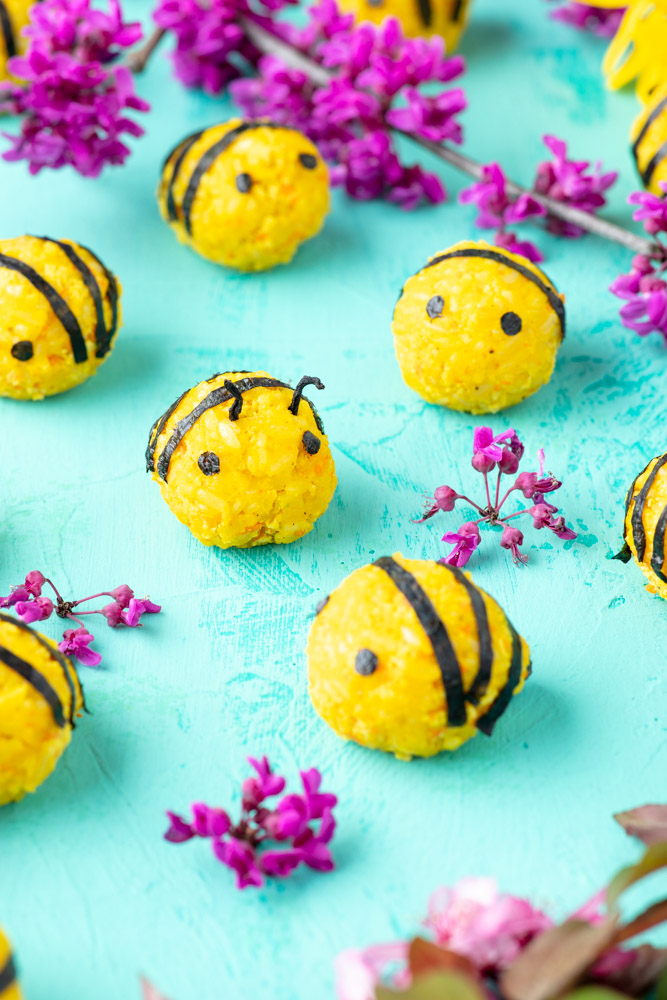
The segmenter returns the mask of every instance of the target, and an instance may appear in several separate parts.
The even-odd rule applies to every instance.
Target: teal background
[[[665,347],[656,335],[645,341],[621,327],[607,284],[630,264],[627,251],[598,240],[558,241],[526,226],[546,252],[545,269],[567,296],[568,333],[551,383],[526,403],[489,421],[497,432],[510,424],[565,482],[558,498],[581,537],[568,545],[526,528],[530,565],[517,570],[489,534],[470,565],[475,580],[497,598],[531,645],[535,675],[488,740],[480,736],[454,755],[409,764],[341,742],[315,715],[307,695],[304,649],[313,607],[345,574],[384,553],[436,558],[446,550],[439,536],[460,523],[456,513],[414,526],[424,494],[443,482],[475,488],[469,461],[474,418],[426,405],[404,386],[393,355],[389,319],[402,280],[449,243],[476,235],[472,211],[455,203],[465,180],[438,164],[452,197],[448,205],[408,214],[382,204],[354,204],[338,193],[323,234],[303,248],[290,266],[246,277],[212,266],[179,245],[159,218],[153,194],[162,157],[184,134],[228,116],[229,104],[180,89],[162,52],[138,86],[154,107],[128,165],[89,182],[67,171],[30,178],[22,165],[0,164],[0,231],[4,237],[31,232],[70,237],[94,248],[122,279],[125,323],[113,354],[96,377],[75,391],[39,404],[0,401],[0,593],[39,567],[73,598],[124,582],[164,605],[141,632],[94,630],[104,666],[81,670],[90,708],[54,776],[34,795],[0,813],[0,920],[14,940],[27,1000],[134,1000],[142,971],[173,1000],[256,997],[278,1000],[323,1000],[333,995],[332,960],[339,950],[414,931],[433,888],[470,874],[494,874],[504,890],[525,893],[563,917],[638,853],[611,819],[611,812],[664,797],[667,748],[664,670],[665,604],[645,593],[639,570],[607,559],[619,546],[624,490],[650,457],[664,450]],[[327,385],[317,398],[335,455],[340,487],[312,534],[290,546],[226,552],[204,548],[177,522],[142,469],[146,437],[152,421],[183,389],[219,370],[259,367],[284,380],[317,373]],[[530,183],[545,131],[567,139],[575,156],[601,159],[621,172],[607,215],[632,226],[625,196],[636,187],[626,136],[637,106],[633,93],[607,94],[598,70],[605,43],[548,20],[546,3],[476,0],[463,51],[468,59],[465,149],[483,161],[499,159],[513,178]],[[185,810],[193,799],[228,805],[237,795],[247,753],[266,753],[295,780],[299,766],[318,766],[339,798],[335,874],[299,873],[288,882],[241,894],[203,842],[173,848],[162,840],[165,809]],[[127,3],[128,14],[148,14],[145,5]],[[57,620],[44,630],[59,637]]]

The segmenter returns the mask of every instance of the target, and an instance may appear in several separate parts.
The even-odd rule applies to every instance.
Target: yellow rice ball
[[[22,1000],[23,996],[18,984],[16,967],[9,942],[0,928],[0,1000]]]
[[[25,51],[26,45],[26,40],[22,35],[21,30],[30,23],[28,13],[35,0],[0,0],[0,81],[9,79],[10,75],[7,66],[8,59]]]
[[[476,414],[495,412],[516,404],[537,391],[551,376],[565,327],[564,299],[544,273],[526,258],[482,242],[462,241],[431,258],[425,267],[407,280],[395,308],[392,326],[397,357],[406,384],[429,402]]]
[[[39,399],[68,390],[82,383],[95,373],[113,348],[120,319],[120,286],[116,278],[91,251],[69,240],[56,240],[45,237],[24,236],[0,241],[0,395],[16,399]]]
[[[147,467],[172,512],[202,543],[227,548],[291,542],[305,535],[327,508],[337,485],[335,467],[323,426],[313,404],[301,394],[307,383],[324,389],[319,379],[304,376],[295,389],[262,371],[220,373],[186,391],[151,428],[146,456]]]
[[[166,158],[157,195],[160,211],[179,240],[214,262],[243,271],[260,271],[290,261],[301,243],[318,233],[329,208],[329,189],[327,169],[315,146],[299,131],[264,120],[258,121],[234,119],[186,137]]]
[[[319,607],[308,640],[309,691],[315,709],[339,735],[372,749],[391,752],[401,759],[432,756],[444,750],[455,750],[480,731],[488,735],[530,673],[529,649],[496,602],[458,569],[434,561],[406,559],[399,554],[383,558],[350,574]]]
[[[445,39],[446,52],[452,52],[456,47],[467,23],[470,4],[470,0],[341,0],[340,6],[343,11],[355,14],[358,22],[369,21],[379,25],[386,17],[396,17],[401,23],[405,34],[410,37],[439,35]]]
[[[658,183],[667,181],[667,82],[652,95],[650,100],[637,117],[631,129],[632,151],[638,173],[645,188],[658,196],[665,194]]]
[[[0,614],[0,806],[20,799],[28,792],[33,792],[53,771],[61,755],[70,742],[75,717],[83,707],[83,695],[77,673],[72,663],[47,639],[35,630],[10,616]]]
[[[653,458],[633,482],[626,496],[624,527],[625,548],[617,557],[627,562],[632,556],[648,580],[646,590],[667,599],[667,576],[665,538],[667,527],[667,454]]]

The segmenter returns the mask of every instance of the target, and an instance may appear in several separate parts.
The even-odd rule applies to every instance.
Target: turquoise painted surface
[[[254,996],[276,1000],[322,1000],[332,996],[332,959],[340,949],[413,931],[435,886],[475,873],[495,875],[505,890],[529,893],[561,915],[587,897],[635,850],[609,818],[612,811],[664,796],[667,745],[664,670],[666,605],[644,593],[640,572],[607,559],[617,549],[625,487],[650,456],[664,449],[665,348],[622,329],[606,285],[628,262],[626,251],[594,240],[559,242],[541,235],[548,272],[567,295],[569,330],[551,385],[492,425],[517,427],[532,453],[544,445],[549,466],[563,475],[562,505],[582,537],[571,547],[531,534],[530,567],[517,571],[489,540],[471,566],[475,579],[499,600],[533,647],[534,677],[488,741],[481,736],[454,756],[409,765],[342,743],[316,717],[307,698],[304,651],[313,605],[349,571],[386,552],[438,557],[440,531],[457,523],[456,515],[419,527],[412,524],[423,494],[444,481],[470,483],[469,450],[474,419],[426,406],[403,385],[394,358],[388,325],[402,279],[449,242],[474,235],[471,213],[455,203],[407,216],[384,205],[355,205],[338,195],[323,235],[303,249],[290,267],[248,278],[217,269],[177,245],[158,217],[152,194],[161,158],[182,134],[227,115],[228,105],[180,90],[159,58],[140,86],[156,108],[128,166],[89,183],[65,173],[29,179],[21,167],[0,166],[0,226],[3,236],[40,231],[88,242],[119,274],[124,284],[125,325],[109,363],[82,389],[38,405],[0,401],[0,593],[32,567],[46,568],[68,593],[80,594],[125,581],[164,604],[164,614],[139,634],[97,631],[105,669],[83,672],[90,709],[56,775],[34,796],[0,813],[0,918],[15,942],[28,1000],[133,1000],[143,971],[175,1000]],[[282,379],[317,373],[328,387],[319,397],[341,480],[335,500],[312,534],[293,546],[226,553],[202,548],[174,519],[143,471],[143,452],[150,423],[184,388],[220,369],[264,367]],[[609,215],[628,223],[624,197],[635,185],[626,143],[635,97],[605,93],[598,73],[603,44],[548,21],[543,3],[501,4],[478,0],[464,48],[468,61],[467,150],[484,160],[498,158],[515,177],[529,182],[544,130],[566,137],[577,156],[599,157],[622,172]],[[184,809],[193,798],[226,804],[235,793],[247,752],[266,752],[294,777],[299,765],[317,764],[341,799],[335,875],[301,875],[257,893],[239,894],[203,843],[173,848],[162,841],[165,808]],[[454,196],[463,184],[455,174],[443,173]]]

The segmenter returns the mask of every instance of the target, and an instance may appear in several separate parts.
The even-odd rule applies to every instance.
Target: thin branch
[[[589,232],[620,244],[637,254],[664,259],[666,250],[660,243],[654,242],[594,215],[524,188],[510,180],[507,184],[508,191],[515,196],[527,194],[544,207],[550,215],[583,228]],[[303,72],[318,86],[326,85],[331,80],[331,74],[316,62],[276,35],[247,18],[243,18],[241,22],[243,29],[256,47],[266,54],[277,56],[290,68]],[[393,129],[398,134],[405,136],[451,166],[477,180],[482,178],[483,165],[447,145],[434,142],[415,134]]]
[[[153,32],[144,44],[129,55],[127,61],[127,66],[133,73],[138,74],[142,73],[145,69],[148,62],[154,51],[159,45],[166,33],[165,29],[158,27]]]

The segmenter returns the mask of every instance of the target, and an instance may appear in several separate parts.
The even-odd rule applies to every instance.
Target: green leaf
[[[622,893],[635,883],[646,876],[667,866],[667,840],[648,847],[641,859],[636,864],[623,869],[614,877],[607,890],[607,903],[610,908],[614,906]]]
[[[453,972],[433,971],[419,977],[405,991],[396,991],[380,986],[375,988],[376,1000],[394,1000],[399,997],[403,1000],[485,1000],[485,996],[478,986],[467,977]]]
[[[435,970],[456,972],[468,977],[474,982],[478,982],[479,978],[477,971],[470,961],[465,957],[443,948],[425,939],[418,937],[410,941],[408,956],[408,965],[413,979]]]

